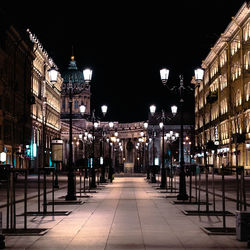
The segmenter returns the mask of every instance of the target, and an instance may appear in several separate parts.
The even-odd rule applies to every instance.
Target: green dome
[[[77,66],[76,65],[76,60],[75,62],[73,55],[69,64],[68,69],[65,73],[62,74],[64,81],[64,83],[69,83],[69,80],[71,76],[71,80],[72,84],[76,83],[80,84],[85,82],[84,81],[83,72],[78,70]]]

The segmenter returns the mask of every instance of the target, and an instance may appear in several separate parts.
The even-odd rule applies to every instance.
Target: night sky
[[[90,66],[93,70],[93,79],[91,84],[92,92],[92,107],[99,111],[101,105],[105,103],[109,106],[107,119],[122,122],[129,122],[147,120],[148,106],[153,103],[157,105],[158,110],[163,108],[170,112],[170,104],[178,104],[178,95],[173,95],[162,85],[158,71],[163,67],[170,68],[170,84],[179,84],[179,74],[183,74],[185,84],[190,84],[194,68],[200,66],[212,47],[244,2],[243,0],[191,1],[163,1],[142,1],[140,5],[134,3],[137,1],[117,1],[113,3],[109,1],[96,1],[66,1],[65,5],[61,0],[59,5],[50,6],[48,1],[30,6],[23,6],[24,1],[4,3],[0,3],[18,29],[30,29],[38,38],[59,68],[61,73],[67,68],[72,52],[73,45],[75,59],[80,70]],[[186,103],[185,108],[187,112],[193,113],[193,93],[189,92],[185,99]]]

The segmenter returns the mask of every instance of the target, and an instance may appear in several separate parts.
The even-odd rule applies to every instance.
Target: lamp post
[[[43,174],[44,174],[43,179],[43,212],[44,214],[47,213],[47,189],[46,174],[47,174],[45,170],[46,164],[46,152],[45,154],[46,148],[46,122],[47,116],[46,118],[47,108],[47,98],[45,94],[46,94],[46,81],[45,76],[43,82],[42,101],[42,146],[42,164],[41,164],[44,169]],[[58,73],[57,69],[53,66],[48,70],[49,75],[49,79],[52,84],[53,84],[58,81],[57,80]],[[46,70],[46,68],[44,65],[44,70]]]
[[[198,87],[199,88],[201,83],[202,83],[204,74],[204,70],[200,68],[196,68],[194,71],[195,75],[196,87]],[[206,152],[207,150],[205,146],[206,141],[205,124],[205,109],[202,110],[204,110],[203,117],[203,126],[204,142],[203,148],[204,156],[204,165],[206,169],[207,166],[207,152]],[[198,106],[199,104],[199,90],[198,91]],[[199,113],[199,105],[198,107],[198,115]]]
[[[100,182],[102,183],[106,183],[105,174],[105,168],[104,161],[102,161],[101,167],[101,171]],[[101,152],[101,156],[103,160],[104,158],[104,142],[105,142],[104,138],[104,134],[103,127],[102,128],[102,137]],[[101,110],[102,112],[104,118],[107,112],[108,108],[108,106],[106,105],[102,105],[101,108]]]
[[[72,137],[72,109],[73,95],[73,91],[72,76],[70,76],[69,79],[68,87],[69,89],[69,108],[70,112],[69,121],[69,151],[68,170],[68,181],[67,194],[65,198],[67,200],[76,200],[75,189],[75,177],[73,169],[73,156]],[[92,74],[92,70],[88,69],[84,69],[86,70],[83,70],[83,74],[85,83],[88,84],[91,80]]]
[[[169,144],[169,148],[170,154],[169,153],[170,163],[170,179],[171,183],[170,181],[171,193],[173,189],[173,171],[172,156],[173,158],[171,144],[179,138],[179,134],[177,133],[173,134],[175,133],[173,131],[169,131],[166,135],[165,139],[168,144]]]
[[[153,147],[153,159],[152,170],[151,181],[152,183],[156,183],[156,177],[155,162],[155,136],[154,125],[152,122],[153,127],[152,132],[153,139],[152,137]],[[149,107],[151,116],[153,118],[154,115],[156,110],[156,106],[154,105],[152,105]]]
[[[180,165],[179,184],[179,193],[177,196],[177,200],[188,200],[188,196],[186,192],[185,168],[184,163],[184,157],[183,138],[183,105],[184,101],[183,96],[183,90],[185,90],[184,84],[183,81],[183,77],[181,74],[179,77],[180,80],[178,89],[180,98],[179,103],[180,101],[180,127],[181,125],[180,132],[180,158]],[[165,68],[165,69],[160,70],[160,74],[162,83],[168,87],[167,83],[169,74],[169,70]],[[174,87],[169,90],[173,90],[177,87]]]
[[[165,155],[164,148],[164,130],[165,114],[163,110],[162,111],[162,118],[161,116],[162,121],[159,124],[159,126],[162,131],[162,159],[161,176],[161,181],[160,188],[165,188],[166,186],[166,177],[165,164],[165,160],[164,153]]]
[[[147,160],[145,159],[147,158],[145,152],[145,150],[144,151],[145,163],[146,167],[147,175],[146,179],[149,180],[150,178],[150,173],[149,164]],[[144,122],[144,128],[146,132],[148,128],[148,122]],[[146,147],[147,145],[145,140],[145,142]],[[145,146],[143,147],[145,148]]]
[[[112,179],[113,172],[112,161],[111,157],[112,151],[112,147],[113,143],[110,139],[109,142],[109,176],[108,174],[110,182],[112,183],[113,180]],[[112,130],[114,126],[114,123],[113,122],[109,122],[109,129]],[[111,139],[111,136],[110,137]]]

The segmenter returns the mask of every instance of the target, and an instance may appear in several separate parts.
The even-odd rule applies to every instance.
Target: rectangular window
[[[74,103],[74,109],[78,109],[78,100],[75,100]]]

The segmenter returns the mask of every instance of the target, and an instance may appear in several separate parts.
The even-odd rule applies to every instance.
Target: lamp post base
[[[189,198],[187,194],[183,193],[185,194],[181,194],[177,195],[177,200],[188,200],[188,198]]]
[[[77,197],[74,195],[69,194],[65,196],[65,200],[70,201],[77,200]]]
[[[69,171],[68,176],[68,189],[67,194],[65,198],[65,200],[75,200],[77,199],[75,193],[75,183],[74,179],[75,177],[73,172],[71,171]]]
[[[156,183],[156,177],[154,176],[151,177],[151,182],[154,183]]]

